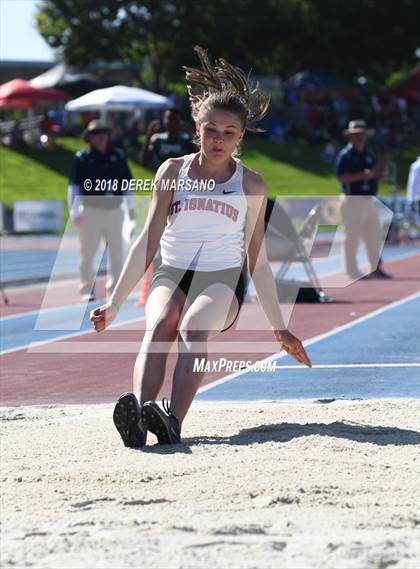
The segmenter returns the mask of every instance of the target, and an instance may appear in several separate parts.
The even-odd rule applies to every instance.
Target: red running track
[[[73,338],[49,343],[35,351],[20,350],[1,356],[1,387],[0,392],[2,405],[42,404],[109,403],[114,401],[120,393],[131,389],[132,372],[136,356],[133,348],[139,347],[142,335],[141,329],[144,323],[140,322],[135,325],[125,325],[99,335],[92,333]],[[387,267],[396,277],[391,281],[369,280],[357,282],[343,289],[324,289],[337,301],[333,304],[297,304],[293,310],[290,326],[291,331],[304,340],[324,333],[418,291],[420,278],[420,254],[387,263]],[[252,330],[242,330],[232,329],[218,336],[211,344],[213,348],[212,360],[222,356],[231,359],[257,360],[279,351],[268,328],[264,315],[258,305],[246,304],[242,309],[240,322],[252,323]],[[36,310],[42,301],[43,291],[42,287],[14,293],[13,299],[23,310]],[[76,291],[63,285],[57,288],[57,303],[65,297],[65,304],[78,301]],[[170,382],[177,355],[171,352],[168,359],[167,371],[162,392],[166,397],[170,392]],[[219,374],[206,374],[203,385],[219,378]],[[13,312],[20,307],[13,306],[8,309]],[[258,344],[260,351],[253,349]]]

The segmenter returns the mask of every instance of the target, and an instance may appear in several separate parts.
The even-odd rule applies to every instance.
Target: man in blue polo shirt
[[[382,270],[382,263],[380,257],[381,231],[377,209],[371,196],[376,196],[378,189],[378,180],[385,174],[385,168],[377,165],[374,156],[365,150],[365,145],[368,133],[365,122],[361,120],[350,121],[348,128],[344,133],[349,140],[349,144],[338,154],[336,161],[336,175],[342,186],[343,196],[341,210],[342,217],[345,228],[345,258],[346,272],[352,280],[364,277],[357,265],[357,249],[360,240],[364,241],[371,267],[370,278],[391,278],[391,275]]]
[[[110,295],[119,277],[123,264],[123,240],[122,231],[124,214],[123,205],[125,201],[131,219],[135,218],[135,202],[133,194],[127,190],[131,176],[123,151],[109,146],[110,128],[101,121],[95,120],[90,122],[82,136],[89,146],[85,151],[75,153],[68,191],[68,203],[70,216],[79,231],[80,245],[80,290],[83,300],[90,301],[95,300],[94,282],[95,278],[93,263],[102,237],[107,244],[108,266],[108,278],[106,284],[107,294]]]

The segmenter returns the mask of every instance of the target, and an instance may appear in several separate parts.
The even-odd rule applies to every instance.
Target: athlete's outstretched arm
[[[154,180],[155,185],[149,210],[145,225],[141,233],[131,247],[118,281],[112,294],[107,303],[91,312],[91,320],[97,332],[104,330],[114,319],[117,313],[116,305],[121,306],[145,272],[153,259],[158,247],[166,222],[172,199],[172,190],[167,189],[171,187],[171,183],[177,176],[180,165],[179,159],[170,159],[163,163],[159,169]],[[165,191],[165,182],[167,186]]]
[[[244,177],[244,185],[248,203],[246,225],[246,242],[248,262],[248,269],[254,283],[259,301],[272,327],[276,338],[284,350],[290,354],[298,361],[310,367],[311,363],[299,339],[287,330],[282,317],[277,296],[276,284],[267,257],[265,239],[264,217],[267,201],[267,190],[264,180],[256,173],[246,170]]]

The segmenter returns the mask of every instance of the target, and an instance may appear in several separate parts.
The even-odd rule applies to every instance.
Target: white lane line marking
[[[347,399],[342,399],[338,397],[326,398],[322,397],[311,399],[271,399],[247,400],[243,399],[233,400],[194,400],[192,405],[205,407],[210,406],[231,407],[236,405],[241,407],[248,406],[253,407],[257,404],[270,405],[290,405],[299,406],[303,405],[310,406],[322,404],[322,399],[331,399],[333,404],[347,406],[357,403],[357,405],[364,404],[371,404],[377,402],[382,402],[385,400],[390,402],[410,404],[415,405],[419,408],[419,399],[414,397],[408,397],[382,396],[380,397],[365,399],[361,398]],[[92,405],[102,405],[100,404],[89,404]]]
[[[42,308],[42,304],[40,308],[41,309],[24,312],[22,312],[6,316],[0,318],[0,324],[6,321],[37,315],[41,314],[46,314],[68,310],[73,309],[86,308],[90,307],[90,309],[96,308],[102,304],[106,303],[106,299],[98,298],[96,301],[86,302],[79,301],[72,304],[63,305],[50,307],[51,308]],[[133,294],[129,296],[126,302],[134,301],[137,298],[137,294]]]
[[[356,368],[397,368],[416,367],[420,367],[420,363],[364,363],[360,364],[317,364],[313,365],[311,369],[334,369],[347,368],[351,369]],[[277,365],[275,369],[299,369],[300,371],[303,369],[309,369],[305,366],[299,365]]]
[[[18,351],[26,350],[30,350],[39,346],[64,340],[95,333],[93,329],[86,330],[54,337],[50,339],[42,341],[36,342],[32,342],[21,346],[0,351],[0,355],[3,355]],[[144,320],[144,314],[142,316],[126,320],[120,323],[115,323],[110,326],[107,330],[112,330],[127,324],[131,324],[135,322],[139,322]]]
[[[309,339],[302,343],[306,347],[353,327],[392,309],[402,305],[416,298],[420,297],[420,292],[416,292],[386,306],[380,308],[370,313],[332,330]],[[200,393],[207,391],[243,375],[248,372],[241,370],[202,387],[197,391]],[[288,355],[286,352],[282,351],[259,361],[271,361],[276,359],[280,359]]]

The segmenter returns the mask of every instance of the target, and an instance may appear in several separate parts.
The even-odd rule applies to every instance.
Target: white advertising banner
[[[64,209],[62,201],[43,200],[31,201],[23,200],[14,202],[13,213],[13,226],[14,232],[33,232],[58,231],[62,229],[63,223],[63,215]]]
[[[2,233],[5,229],[5,211],[4,204],[0,202],[0,233]]]

